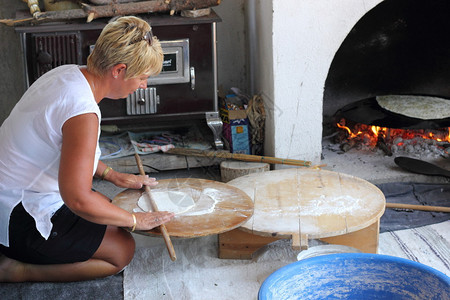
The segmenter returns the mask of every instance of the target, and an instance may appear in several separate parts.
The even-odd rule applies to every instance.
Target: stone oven
[[[450,13],[450,2],[443,0],[386,0],[379,4],[360,18],[344,40],[334,56],[325,82],[323,104],[323,113],[324,135],[328,136],[339,133],[337,142],[342,143],[341,150],[346,151],[359,144],[347,136],[358,136],[360,143],[379,147],[387,155],[391,156],[393,152],[414,154],[418,155],[417,151],[434,152],[435,155],[444,155],[450,141],[450,23],[447,18]],[[407,148],[405,142],[406,138],[415,139]],[[426,146],[417,144],[418,135]],[[374,136],[375,141],[369,142],[370,135]]]

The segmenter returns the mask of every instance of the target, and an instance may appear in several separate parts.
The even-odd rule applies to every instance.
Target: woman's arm
[[[137,175],[125,173],[118,172],[113,169],[107,170],[108,166],[101,161],[99,161],[95,176],[111,182],[117,186],[124,188],[128,188],[139,189],[143,187],[143,185],[156,186],[158,183],[155,178],[151,178],[147,176]]]
[[[97,115],[92,113],[80,115],[67,120],[63,126],[63,138],[59,171],[59,186],[61,195],[66,205],[75,213],[81,217],[89,221],[101,224],[113,225],[121,227],[132,227],[134,223],[132,215],[128,212],[110,203],[109,199],[105,196],[92,190],[92,178],[96,147],[97,143],[98,123]],[[168,221],[173,217],[173,213],[161,212],[155,213],[143,213],[135,214],[137,219],[137,229],[150,229]]]

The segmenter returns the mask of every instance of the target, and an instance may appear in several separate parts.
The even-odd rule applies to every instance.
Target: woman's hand
[[[111,170],[106,178],[108,180],[115,184],[116,186],[124,188],[140,189],[145,185],[152,187],[157,185],[158,183],[155,178],[150,177],[147,175],[137,175],[125,173],[116,172]]]
[[[157,185],[158,183],[155,178],[152,178],[147,175],[137,175],[125,173],[118,172],[111,168],[109,168],[108,172],[102,178],[111,182],[117,186],[123,188],[141,189],[145,185],[152,187]]]
[[[136,226],[135,230],[149,230],[159,226],[171,220],[175,215],[173,212],[161,211],[157,211],[159,212],[140,212],[134,213],[134,214],[136,218]]]

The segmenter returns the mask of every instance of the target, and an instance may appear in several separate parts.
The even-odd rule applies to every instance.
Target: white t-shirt
[[[21,201],[25,209],[35,220],[37,229],[44,238],[48,239],[52,228],[51,217],[63,204],[58,185],[58,175],[62,142],[62,126],[69,119],[80,114],[93,113],[97,114],[99,122],[98,138],[100,133],[100,126],[101,114],[88,82],[77,65],[63,65],[48,72],[39,78],[25,93],[0,128],[0,243],[9,247],[9,221],[12,210]],[[97,167],[100,151],[97,139],[97,147],[95,157],[94,173]]]

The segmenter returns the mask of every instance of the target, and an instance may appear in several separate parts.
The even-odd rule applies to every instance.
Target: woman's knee
[[[119,264],[121,269],[122,269],[130,263],[134,255],[135,249],[135,241],[131,234],[131,233],[128,232],[120,228],[116,228],[116,229],[119,233],[120,236],[121,234],[120,240],[116,241],[121,245],[119,246],[122,255],[117,259],[119,259],[118,266]]]
[[[131,261],[134,255],[135,247],[135,243],[134,239],[130,233],[120,228],[108,226],[101,244],[94,257],[105,260],[117,267],[119,271],[128,265]]]

